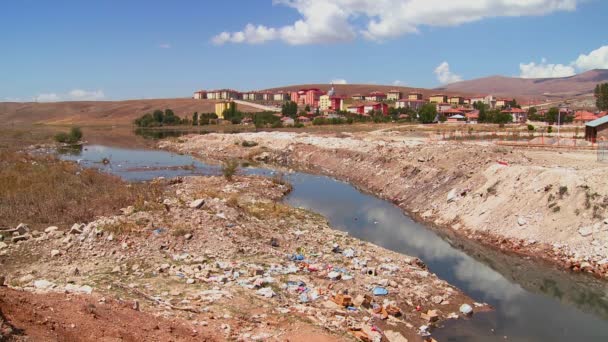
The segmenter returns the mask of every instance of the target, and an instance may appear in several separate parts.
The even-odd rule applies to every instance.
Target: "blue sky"
[[[528,5],[513,9],[518,0],[453,0],[449,2],[434,0],[307,0],[139,1],[135,0],[75,1],[4,1],[0,11],[0,101],[15,100],[127,99],[133,98],[187,97],[196,89],[227,87],[246,90],[301,83],[328,83],[332,80],[344,80],[350,83],[399,84],[420,87],[435,87],[447,82],[498,74],[513,76],[564,76],[598,67],[608,68],[608,36],[605,28],[608,0],[531,0]],[[246,24],[252,24],[252,33],[246,30]]]

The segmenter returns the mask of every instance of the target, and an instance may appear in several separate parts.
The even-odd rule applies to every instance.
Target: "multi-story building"
[[[330,96],[326,94],[319,97],[319,106],[320,110],[327,110],[331,108],[331,103]]]
[[[345,110],[345,106],[344,102],[345,98],[344,96],[333,96],[330,98],[331,106],[330,108],[336,111],[341,111]]]
[[[372,92],[366,96],[365,95],[365,100],[368,101],[376,101],[374,102],[382,101],[387,99],[387,95],[383,93],[378,91],[373,91],[375,92]]]
[[[495,103],[495,107],[500,108],[506,108],[508,105],[512,100],[513,99],[507,99],[501,98],[503,99],[497,99]]]
[[[434,94],[429,97],[429,102],[434,103],[447,103],[448,99],[449,98],[445,95],[441,94]]]
[[[401,99],[402,97],[402,92],[398,90],[389,90],[391,91],[387,92],[387,100],[392,100],[396,101]]]
[[[464,98],[460,96],[450,96],[448,102],[449,103],[453,105],[459,105],[464,104]]]
[[[408,95],[408,99],[404,99],[396,101],[395,103],[395,107],[398,108],[410,108],[414,110],[418,110],[422,108],[422,106],[427,102],[421,99],[409,99]]]
[[[203,90],[199,90],[199,91],[194,92],[193,97],[195,99],[206,99],[207,97],[207,92]]]
[[[423,94],[421,93],[416,92],[412,92],[408,94],[408,100],[423,100]]]
[[[323,95],[322,91],[316,88],[310,88],[312,89],[308,89],[304,90],[305,94],[304,104],[313,107],[318,107],[319,105],[319,99],[321,95]]]
[[[290,100],[290,94],[287,92],[280,90],[282,91],[279,91],[273,95],[273,100],[276,101],[281,101],[281,102],[285,101]]]
[[[231,101],[220,101],[222,102],[217,102],[215,105],[215,114],[219,117],[217,118],[223,119],[224,117],[223,112],[227,109],[231,108],[233,105],[236,110],[236,103]]]

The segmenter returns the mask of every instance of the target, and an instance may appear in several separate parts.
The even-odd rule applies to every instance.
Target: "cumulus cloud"
[[[574,75],[578,72],[582,72],[594,69],[608,69],[608,46],[604,46],[592,51],[588,54],[580,54],[576,60],[568,64],[557,64],[547,63],[547,61],[544,57],[539,64],[534,62],[526,63],[520,63],[520,77],[525,78],[543,78],[566,77]]]
[[[574,75],[576,72],[574,67],[566,65],[560,64],[555,64],[547,63],[547,59],[543,58],[540,63],[531,62],[526,64],[524,63],[520,63],[520,77],[525,78],[543,78],[566,77]]]
[[[103,91],[99,90],[89,91],[81,89],[74,89],[64,94],[50,93],[42,93],[38,95],[34,96],[32,100],[36,102],[47,102],[70,101],[92,101],[104,99],[105,95]]]
[[[348,82],[344,79],[332,79],[330,82],[330,83],[335,84],[340,84],[345,85],[343,84],[348,84]]]
[[[433,70],[437,77],[438,81],[442,84],[447,84],[462,81],[462,77],[452,72],[451,72],[449,64],[445,61],[435,68],[437,69]]]
[[[407,84],[403,81],[399,80],[395,80],[392,84],[395,86],[404,86]]]
[[[588,55],[582,54],[572,63],[580,70],[583,71],[594,69],[608,69],[608,45],[599,48],[591,52]]]
[[[448,1],[438,0],[273,0],[274,4],[283,5],[296,10],[301,17],[290,25],[275,28],[262,25],[248,24],[243,30],[235,32],[223,32],[212,38],[212,42],[219,45],[227,43],[242,43],[257,44],[272,40],[279,40],[294,45],[339,42],[348,41],[360,36],[376,41],[380,41],[418,31],[421,26],[454,26],[493,17],[539,16],[558,11],[573,11],[580,0],[536,0],[532,1],[512,0],[452,0]]]

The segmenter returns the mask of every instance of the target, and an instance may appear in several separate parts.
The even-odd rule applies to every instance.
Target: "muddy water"
[[[489,249],[473,242],[442,234],[415,222],[392,204],[361,192],[351,185],[326,177],[294,172],[285,177],[295,188],[285,201],[291,205],[306,208],[322,214],[338,229],[346,231],[352,235],[392,250],[419,257],[428,265],[430,270],[457,287],[479,302],[487,302],[496,309],[492,313],[475,315],[473,319],[448,322],[445,328],[436,330],[433,335],[441,341],[519,341],[608,341],[608,285],[589,277],[560,271],[549,266]],[[219,167],[200,162],[193,158],[163,151],[125,149],[94,145],[63,156],[63,158],[77,161],[86,167],[95,167],[132,181],[145,180],[160,176],[169,177],[189,175],[219,174]],[[271,170],[248,168],[244,171],[253,174],[271,174]],[[102,158],[107,158],[110,163],[102,164]]]

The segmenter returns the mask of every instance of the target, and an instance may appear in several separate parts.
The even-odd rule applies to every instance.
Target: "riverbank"
[[[418,341],[421,327],[441,326],[445,320],[459,317],[460,306],[465,303],[477,311],[485,311],[458,290],[430,273],[419,259],[392,252],[331,228],[323,217],[305,210],[292,208],[279,202],[291,188],[278,177],[236,176],[231,182],[222,177],[188,177],[160,180],[152,183],[163,191],[141,205],[127,206],[90,222],[55,225],[41,228],[24,225],[5,237],[0,253],[1,274],[11,289],[0,288],[0,302],[3,318],[16,339],[20,334],[45,339],[61,339],[78,336],[85,340],[104,338],[121,338],[134,341],[138,335],[160,340],[167,332],[174,332],[176,340],[279,340],[287,338],[292,341],[374,339],[384,336],[397,341],[402,337]],[[45,310],[44,319],[30,321],[28,312],[49,306],[58,310]],[[114,320],[130,313],[134,319],[120,325]],[[104,324],[93,326],[90,320],[98,316]],[[78,168],[68,170],[74,177],[82,175]],[[22,298],[24,305],[16,305],[14,298]],[[63,297],[69,304],[57,304]]]
[[[478,143],[431,142],[423,138],[404,137],[401,133],[384,130],[370,133],[310,134],[281,133],[277,132],[248,134],[190,136],[161,142],[160,147],[211,159],[223,160],[237,158],[278,164],[307,171],[321,173],[346,181],[380,197],[390,200],[421,221],[504,250],[514,252],[544,260],[574,271],[584,271],[600,277],[606,277],[608,273],[608,184],[604,181],[608,171],[608,166],[597,162],[592,152],[533,151]],[[256,146],[244,147],[242,141],[254,142]]]

